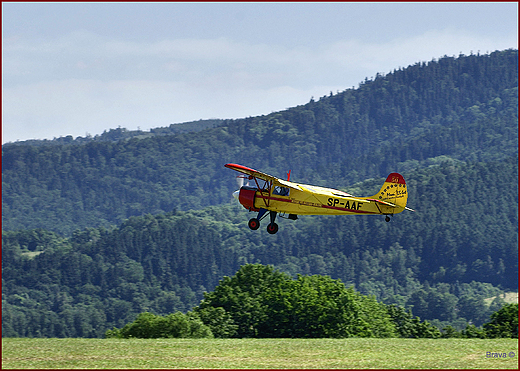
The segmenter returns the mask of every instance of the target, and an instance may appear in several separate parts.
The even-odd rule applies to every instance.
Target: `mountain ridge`
[[[2,146],[2,220],[3,336],[101,337],[109,327],[121,327],[146,310],[162,315],[191,309],[224,276],[232,275],[240,266],[250,263],[269,264],[291,275],[328,275],[386,303],[402,305],[440,328],[449,324],[460,330],[470,321],[478,325],[503,304],[498,297],[491,305],[483,300],[518,287],[518,51],[510,50],[485,55],[460,56],[415,65],[362,83],[360,87],[265,116],[219,121],[217,125],[200,131],[76,144],[35,145],[11,144]],[[417,212],[397,214],[389,224],[379,217],[301,217],[297,221],[283,220],[283,228],[274,236],[247,228],[248,212],[230,196],[236,188],[233,172],[223,166],[229,162],[240,163],[282,178],[290,168],[293,181],[342,189],[357,196],[374,195],[390,171],[402,172],[408,184],[409,204]]]
[[[465,162],[494,161],[514,156],[518,151],[518,52],[514,49],[482,56],[473,55],[418,64],[363,84],[357,90],[349,90],[279,112],[263,116],[220,121],[218,126],[201,131],[115,141],[91,141],[79,146],[61,145],[39,147],[15,144],[2,147],[3,203],[3,227],[7,229],[41,227],[67,234],[78,228],[118,224],[130,216],[203,207],[227,202],[235,186],[223,164],[229,162],[240,163],[274,175],[284,174],[290,169],[299,182],[340,188],[367,179],[384,176],[396,170],[409,170],[422,167],[442,156]]]

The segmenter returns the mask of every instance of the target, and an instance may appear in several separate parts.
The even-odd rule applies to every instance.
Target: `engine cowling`
[[[247,209],[250,211],[258,211],[261,209],[255,208],[254,204],[256,193],[258,189],[253,187],[244,186],[240,188],[238,200]]]

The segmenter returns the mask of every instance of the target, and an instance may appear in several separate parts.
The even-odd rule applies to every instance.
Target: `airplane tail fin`
[[[389,214],[399,213],[405,209],[412,211],[414,211],[406,206],[408,195],[405,179],[400,173],[391,173],[387,178],[379,192],[371,198],[383,206],[383,209],[387,210]]]

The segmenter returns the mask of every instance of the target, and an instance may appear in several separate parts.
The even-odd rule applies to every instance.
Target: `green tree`
[[[218,338],[229,338],[234,337],[237,332],[238,326],[234,322],[230,314],[225,311],[223,307],[206,307],[202,309],[195,307],[195,311],[201,319],[202,322],[210,328],[214,336]]]
[[[277,271],[271,266],[266,266],[258,264],[249,264],[241,267],[237,273],[232,277],[224,277],[211,293],[204,293],[204,299],[199,306],[200,311],[210,307],[223,308],[232,318],[233,324],[237,326],[235,337],[261,337],[259,331],[261,324],[267,321],[265,294],[271,290],[278,288],[284,282],[291,278],[284,273]]]
[[[487,338],[518,338],[518,303],[510,303],[491,315],[491,321],[483,325]]]
[[[387,309],[390,316],[395,325],[397,333],[401,338],[437,338],[441,336],[441,334],[437,327],[433,326],[427,321],[421,322],[419,317],[413,316],[411,310],[407,310],[397,305],[388,305]]]
[[[474,324],[470,325],[468,324],[465,329],[462,330],[461,334],[463,338],[478,338],[482,339],[486,338],[486,332],[482,328],[476,327]]]
[[[145,312],[138,315],[135,321],[126,325],[121,329],[108,330],[105,334],[106,338],[116,337],[117,338],[203,338],[214,337],[209,327],[205,326],[197,315],[193,313],[184,314],[180,312],[173,313],[164,317],[152,314],[153,313]]]
[[[486,306],[482,297],[478,297],[467,295],[462,295],[458,300],[457,307],[459,311],[458,316],[462,317],[472,321],[478,325],[482,325],[488,315]]]
[[[356,292],[351,288],[347,289],[340,280],[334,280],[327,276],[300,276],[294,281],[290,276],[275,270],[272,266],[252,265],[244,265],[232,278],[225,277],[213,292],[204,294],[204,299],[196,310],[197,312],[206,311],[210,308],[223,308],[219,315],[221,319],[230,316],[226,320],[236,326],[235,337],[386,337],[396,336],[395,327],[383,304],[378,303],[374,297],[367,297]],[[210,325],[210,320],[205,320],[206,324]],[[212,317],[203,315],[203,319]]]
[[[441,337],[444,338],[459,338],[463,337],[463,335],[450,325],[449,325],[444,328],[443,329]]]

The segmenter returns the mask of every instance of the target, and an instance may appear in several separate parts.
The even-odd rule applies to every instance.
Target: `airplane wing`
[[[253,169],[251,168],[236,164],[229,163],[224,166],[226,167],[251,176],[257,178],[267,181],[273,181],[275,180],[282,185],[286,187],[292,188],[296,190],[301,191],[302,189],[295,183],[287,181],[281,179],[267,174]]]
[[[249,175],[253,177],[261,179],[267,181],[276,180],[274,179],[278,180],[279,179],[275,177],[261,172],[250,168],[248,167],[236,164],[228,163],[230,164],[225,164],[225,167],[229,168],[236,171]]]
[[[302,190],[301,186],[298,185],[294,183],[287,181],[281,180],[283,179],[276,178],[279,183],[284,186],[287,187],[300,191]]]

